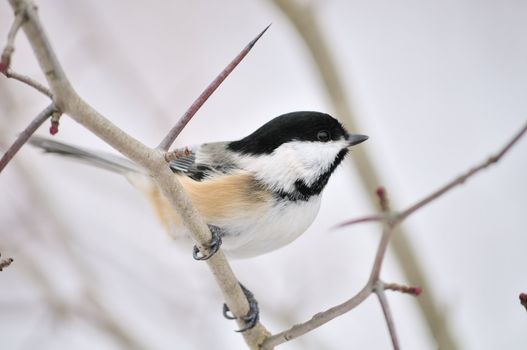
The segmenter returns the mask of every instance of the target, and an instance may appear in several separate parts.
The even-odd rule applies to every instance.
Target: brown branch
[[[455,187],[464,183],[469,179],[478,173],[501,160],[510,150],[527,132],[527,123],[511,138],[507,144],[502,147],[496,154],[487,158],[487,159],[466,171],[465,173],[453,179],[443,186],[404,210],[398,214],[376,214],[345,221],[335,226],[335,228],[339,228],[359,223],[370,222],[389,222],[391,221],[398,224],[412,214],[440,197]]]
[[[382,282],[379,280],[375,286],[375,292],[377,296],[383,312],[392,342],[393,348],[395,350],[399,350],[400,348],[393,318],[385,292],[385,288]]]
[[[52,92],[57,109],[68,115],[92,132],[122,154],[137,163],[150,173],[154,182],[156,183],[189,230],[199,249],[206,252],[206,247],[211,237],[210,231],[197,212],[181,185],[167,166],[163,154],[160,150],[149,148],[123,131],[81,99],[69,82],[55,53],[39,19],[36,8],[31,0],[8,0],[15,12],[24,11],[28,20],[23,23],[23,28]],[[246,315],[249,309],[247,300],[228,262],[220,249],[211,259],[207,260],[207,264],[221,290],[226,303],[233,314],[238,317],[239,326],[244,326],[241,316]],[[255,327],[241,334],[251,349],[258,349],[259,345],[269,333],[259,322]]]
[[[183,129],[201,107],[213,93],[230,74],[252,49],[256,43],[268,29],[271,24],[270,24],[247,45],[224,69],[207,87],[188,109],[180,118],[174,126],[160,143],[157,148],[166,151],[168,150]]]
[[[43,124],[45,120],[49,118],[52,114],[57,112],[55,105],[52,103],[36,116],[32,122],[20,133],[15,141],[8,149],[4,154],[0,160],[0,174],[5,167],[20,149],[28,140],[39,127]]]
[[[521,138],[527,131],[527,123],[518,133],[514,135],[508,143],[495,155],[490,157],[478,165],[470,169],[465,173],[449,182],[439,189],[416,203],[400,213],[398,216],[397,220],[401,221],[416,211],[438,198],[453,188],[464,183],[467,180],[482,170],[498,162]]]
[[[347,226],[353,225],[361,223],[376,222],[383,222],[389,219],[391,216],[384,213],[380,213],[382,214],[375,214],[357,218],[348,220],[341,223],[333,227],[333,229],[341,228]]]
[[[12,258],[9,258],[5,259],[0,259],[0,271],[1,271],[5,268],[9,266],[14,260]],[[1,257],[1,253],[0,255]]]
[[[394,350],[399,350],[400,348],[389,304],[384,291],[384,284],[380,279],[380,274],[385,255],[391,240],[395,232],[396,223],[391,221],[384,221],[383,230],[381,240],[379,244],[373,266],[370,274],[369,283],[377,296],[382,309]],[[388,196],[384,187],[379,187],[376,191],[381,211],[385,214],[390,214],[390,209]]]
[[[53,96],[51,92],[47,87],[35,80],[27,76],[20,74],[16,72],[11,69],[6,69],[8,70],[4,72],[4,74],[7,78],[11,78],[19,81],[25,84],[34,88],[51,99],[53,98]]]

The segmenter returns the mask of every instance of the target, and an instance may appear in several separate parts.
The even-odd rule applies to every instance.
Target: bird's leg
[[[247,299],[249,306],[249,310],[245,316],[241,317],[245,324],[245,326],[236,332],[243,332],[248,330],[252,328],[256,325],[259,320],[259,309],[258,304],[252,292],[246,288],[243,284],[239,283]],[[223,304],[223,314],[226,319],[233,320],[238,318],[233,315],[230,311],[229,307],[225,304]]]
[[[221,246],[222,242],[223,231],[219,227],[212,225],[208,225],[211,232],[211,240],[207,245],[208,253],[207,255],[203,254],[195,244],[193,250],[193,256],[195,260],[207,260],[215,254]]]

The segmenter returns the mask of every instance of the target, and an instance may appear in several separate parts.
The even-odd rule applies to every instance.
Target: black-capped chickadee
[[[367,136],[348,133],[339,122],[328,114],[306,111],[285,114],[273,119],[245,138],[236,141],[206,143],[180,152],[180,157],[168,164],[182,184],[196,208],[213,232],[221,237],[223,249],[228,256],[244,258],[259,255],[279,248],[291,242],[301,235],[313,222],[319,210],[322,192],[332,174],[348,152],[348,148],[367,140]],[[106,153],[97,152],[34,136],[30,142],[48,152],[69,156],[112,171],[125,175],[130,182],[147,195],[165,227],[175,237],[190,236],[168,202],[146,172],[128,159]]]

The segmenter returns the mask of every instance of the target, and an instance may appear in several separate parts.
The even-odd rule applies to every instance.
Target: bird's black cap
[[[295,140],[302,141],[319,141],[319,131],[327,131],[331,140],[337,140],[348,137],[348,134],[341,124],[334,118],[327,114],[318,112],[308,111],[301,111],[288,113],[277,117],[265,124],[250,135],[238,141],[231,142],[227,148],[240,153],[257,155],[262,154],[270,154],[278,147],[287,142]]]

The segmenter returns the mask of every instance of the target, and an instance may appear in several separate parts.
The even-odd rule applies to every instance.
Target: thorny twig
[[[28,140],[33,134],[44,122],[46,120],[55,113],[58,113],[54,104],[52,103],[36,116],[32,122],[20,133],[15,141],[8,149],[4,154],[0,160],[0,174],[5,167],[20,149]]]
[[[183,129],[196,113],[212,94],[252,49],[256,43],[268,29],[270,26],[269,24],[265,29],[256,36],[223,70],[207,87],[188,109],[180,118],[174,126],[160,143],[157,148],[162,150],[167,151]]]
[[[295,325],[289,329],[273,335],[266,339],[262,346],[263,349],[269,349],[298,337],[312,330],[317,328],[333,319],[346,313],[358,306],[374,292],[377,284],[380,280],[379,277],[383,259],[390,239],[396,227],[406,218],[417,210],[428,204],[456,186],[464,182],[485,168],[499,161],[520,139],[527,131],[527,124],[517,133],[510,140],[496,155],[489,158],[477,166],[472,168],[464,174],[454,179],[439,189],[399,214],[393,214],[387,217],[383,216],[379,216],[375,221],[380,221],[384,223],[384,228],[382,237],[378,247],[375,260],[367,283],[357,294],[347,301],[315,315],[308,321]],[[415,295],[419,295],[422,290],[417,287],[408,287],[411,289],[399,288],[394,284],[386,284],[383,289],[389,289]],[[387,200],[381,198],[385,195],[384,191],[377,190],[377,194],[380,198],[381,208],[387,208]],[[527,305],[527,295],[521,294],[520,301],[524,299]],[[358,222],[358,220],[350,220],[352,224]],[[375,220],[363,220],[359,222],[373,221]]]

